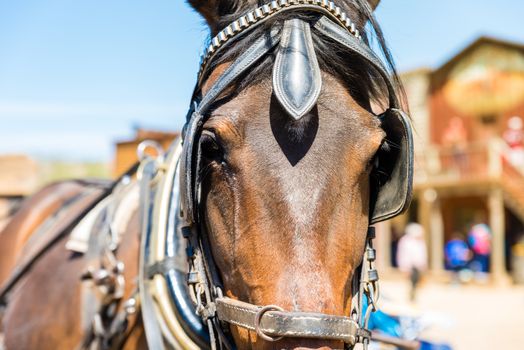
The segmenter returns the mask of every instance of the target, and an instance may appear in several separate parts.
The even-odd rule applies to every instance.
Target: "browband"
[[[363,39],[356,26],[342,9],[333,2],[326,0],[278,0],[262,6],[247,13],[226,27],[213,38],[209,46],[202,55],[201,66],[198,77],[198,85],[202,84],[202,80],[206,75],[209,64],[215,55],[236,40],[274,17],[278,14],[282,14],[294,10],[305,10],[319,13],[328,16],[338,23],[359,40]]]

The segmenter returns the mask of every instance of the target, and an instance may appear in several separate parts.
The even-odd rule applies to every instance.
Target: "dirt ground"
[[[505,286],[481,285],[454,285],[442,282],[435,282],[425,281],[418,291],[416,302],[411,304],[408,300],[409,286],[408,282],[398,278],[383,279],[381,286],[383,299],[382,303],[384,311],[407,313],[422,317],[423,322],[431,324],[422,334],[421,338],[437,342],[450,344],[454,350],[474,350],[492,349],[519,350],[524,349],[524,342],[521,337],[524,330],[524,286],[509,285]]]

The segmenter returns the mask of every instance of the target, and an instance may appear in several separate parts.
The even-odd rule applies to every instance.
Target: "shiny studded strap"
[[[361,41],[361,35],[355,25],[344,11],[332,1],[324,0],[274,0],[269,3],[247,13],[227,26],[212,39],[210,45],[203,53],[201,63],[198,80],[198,84],[200,85],[207,72],[208,64],[217,53],[239,38],[273,17],[278,14],[293,10],[306,10],[320,13],[326,15],[338,23],[357,39]]]

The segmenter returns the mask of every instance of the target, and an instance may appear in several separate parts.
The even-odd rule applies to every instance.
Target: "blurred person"
[[[512,271],[514,283],[519,284],[524,284],[524,233],[522,232],[517,236],[519,237],[511,248],[512,267]]]
[[[402,232],[395,226],[397,225],[392,225],[391,228],[391,237],[390,254],[391,264],[392,262],[392,267],[398,268],[397,256],[398,244],[401,237],[403,236],[404,232]]]
[[[467,140],[468,136],[466,127],[465,127],[463,119],[457,116],[452,117],[448,124],[448,125],[444,131],[442,141],[443,145],[450,148],[452,153],[454,162],[461,172],[463,172],[467,166],[467,155],[466,157]]]
[[[503,134],[503,138],[509,147],[507,157],[510,162],[519,169],[523,169],[524,165],[524,123],[519,116],[514,116],[508,119],[506,132],[505,130]]]
[[[422,273],[427,270],[427,249],[424,234],[424,228],[419,223],[410,223],[406,226],[405,233],[399,240],[398,245],[396,258],[399,269],[405,273],[409,273],[411,285],[410,296],[410,301],[415,301],[417,287],[420,281]]]
[[[446,267],[453,272],[453,282],[459,282],[460,280],[459,274],[466,269],[471,258],[472,253],[468,245],[464,239],[462,234],[456,231],[453,235],[452,239],[448,241],[445,245],[445,251]]]
[[[487,224],[477,221],[477,223],[473,225],[468,233],[468,242],[473,254],[473,258],[471,264],[470,263],[471,268],[475,274],[477,279],[481,280],[485,279],[489,270],[489,262],[491,250],[491,230]]]

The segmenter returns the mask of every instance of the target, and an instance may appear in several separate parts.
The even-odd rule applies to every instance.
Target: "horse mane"
[[[313,36],[316,52],[321,69],[339,78],[346,86],[356,101],[369,109],[372,102],[381,107],[387,107],[387,91],[378,73],[358,55],[346,52],[337,43],[313,31]],[[390,73],[402,105],[407,107],[405,93],[383,33],[372,12],[366,0],[341,0],[336,3],[357,23],[362,23],[364,28],[359,28],[364,43],[369,46],[378,48],[378,56],[383,58],[383,62]],[[221,52],[212,63],[212,68],[226,62],[232,61],[248,47],[254,39],[261,36],[276,21],[283,21],[291,17],[299,17],[306,20],[316,19],[316,14],[295,12],[282,15],[262,26]],[[269,0],[250,1],[240,0],[217,0],[218,12],[220,16],[216,25],[216,30],[221,30],[229,24],[254,8],[270,2]],[[241,91],[250,85],[260,83],[266,78],[271,70],[274,55],[268,55],[263,61],[248,73],[238,83],[236,91]]]

